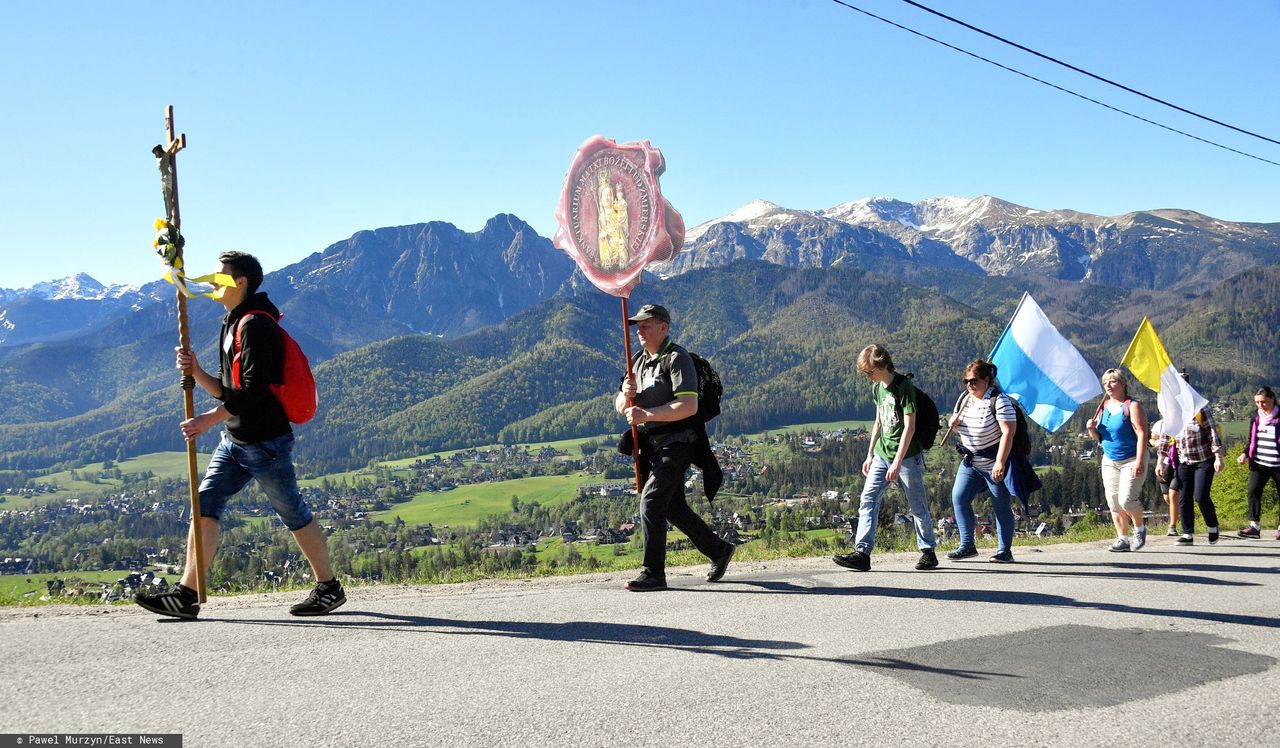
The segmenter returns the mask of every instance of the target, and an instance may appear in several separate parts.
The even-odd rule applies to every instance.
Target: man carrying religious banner
[[[256,479],[311,565],[317,584],[307,599],[289,609],[294,616],[325,615],[346,602],[344,591],[332,572],[325,536],[299,489],[292,460],[294,437],[288,416],[270,386],[281,379],[284,350],[283,334],[277,322],[281,315],[265,292],[258,291],[264,275],[258,259],[242,252],[226,252],[220,255],[221,271],[235,285],[220,285],[214,297],[226,310],[218,339],[220,359],[216,377],[200,366],[193,351],[176,348],[178,369],[190,370],[197,384],[222,404],[179,424],[184,438],[191,442],[210,429],[225,422],[225,429],[199,488],[200,519],[190,527],[185,569],[181,582],[164,591],[143,590],[134,599],[141,606],[160,615],[191,619],[199,614],[197,568],[207,569],[216,550],[220,532],[219,520],[228,499]],[[200,558],[197,562],[195,532],[201,532]]]
[[[736,546],[718,537],[689,505],[684,494],[685,475],[692,463],[700,425],[696,418],[698,407],[698,374],[690,353],[670,340],[671,316],[665,307],[648,303],[627,320],[635,328],[642,349],[633,356],[630,377],[625,377],[615,400],[615,409],[638,431],[642,474],[648,472],[639,496],[645,550],[641,574],[624,587],[633,592],[667,590],[665,567],[667,526],[669,522],[685,534],[698,550],[713,561],[705,579],[712,583],[723,578]]]

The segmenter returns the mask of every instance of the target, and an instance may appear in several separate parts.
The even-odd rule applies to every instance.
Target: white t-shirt
[[[965,448],[975,453],[999,443],[1001,436],[1000,422],[1016,422],[1016,412],[1010,399],[1001,392],[997,397],[994,412],[990,401],[993,390],[988,389],[985,398],[977,399],[966,395],[961,404],[961,417],[957,427],[957,434]],[[995,459],[975,456],[972,464],[980,470],[989,471],[994,465]]]

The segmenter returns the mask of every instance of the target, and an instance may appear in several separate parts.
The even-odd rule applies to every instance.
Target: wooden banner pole
[[[628,382],[635,386],[634,374],[632,370],[632,353],[630,339],[630,328],[627,298],[623,296],[621,302],[624,346],[627,364],[626,368]],[[633,455],[637,496],[639,496],[643,488],[640,463],[641,455],[641,446],[638,436],[638,431],[635,425],[630,426],[633,448]],[[631,407],[634,403],[634,398],[627,398],[627,406]]]

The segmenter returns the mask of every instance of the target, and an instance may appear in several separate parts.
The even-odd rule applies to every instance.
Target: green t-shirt
[[[916,412],[915,388],[911,381],[901,374],[895,373],[892,383],[887,387],[879,383],[873,384],[873,396],[875,400],[880,428],[874,447],[874,453],[889,462],[893,461],[896,457],[905,426],[903,416]],[[921,451],[918,444],[912,442],[904,456],[908,457],[916,455]],[[894,396],[896,391],[901,397]]]

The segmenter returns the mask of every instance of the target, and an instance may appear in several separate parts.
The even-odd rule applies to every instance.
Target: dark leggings
[[[1193,534],[1195,521],[1194,506],[1198,504],[1207,527],[1218,528],[1218,520],[1215,507],[1210,495],[1214,474],[1214,461],[1210,460],[1194,463],[1179,463],[1178,467],[1182,490],[1180,501],[1180,509],[1182,532],[1187,535]]]
[[[1275,486],[1278,494],[1280,494],[1280,466],[1263,466],[1251,463],[1247,490],[1249,518],[1251,522],[1260,522],[1262,506],[1262,495],[1269,479]]]

